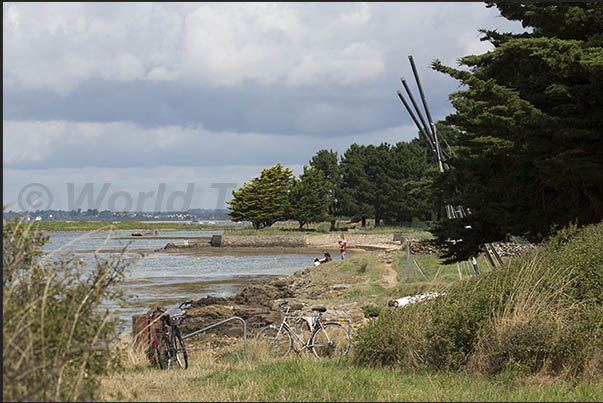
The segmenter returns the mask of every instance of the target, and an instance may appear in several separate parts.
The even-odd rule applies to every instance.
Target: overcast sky
[[[96,199],[105,183],[111,184],[99,208],[106,208],[112,194],[115,209],[127,209],[126,191],[136,206],[141,192],[149,193],[142,209],[154,211],[161,182],[167,187],[160,210],[166,210],[166,197],[193,184],[190,208],[220,208],[218,183],[236,183],[238,187],[278,161],[298,174],[319,149],[332,149],[341,155],[352,143],[365,144],[396,143],[417,137],[417,131],[396,94],[404,75],[418,97],[407,55],[414,57],[434,120],[440,120],[453,111],[447,95],[459,88],[456,80],[428,68],[434,58],[456,67],[458,57],[491,51],[491,44],[480,41],[480,27],[521,33],[521,24],[502,19],[496,9],[488,9],[481,3],[3,3],[3,9],[3,203],[13,210],[20,210],[19,201],[34,200],[32,182],[47,187],[50,196],[38,196],[40,208],[96,207],[84,202],[74,205],[85,184],[90,182]],[[172,206],[186,205],[186,194]],[[73,190],[70,203],[69,183]]]

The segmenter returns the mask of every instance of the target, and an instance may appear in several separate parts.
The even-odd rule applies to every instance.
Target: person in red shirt
[[[344,260],[346,251],[346,245],[345,241],[339,241],[340,248],[340,252],[341,260]]]
[[[324,258],[319,260],[315,259],[315,261],[318,261],[320,263],[326,263],[330,261],[332,261],[331,255],[327,252],[324,253]]]

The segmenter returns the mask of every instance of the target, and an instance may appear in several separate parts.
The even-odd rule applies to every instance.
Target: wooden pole
[[[410,252],[409,241],[410,240],[406,239],[406,248],[407,268],[407,281],[410,282],[411,268],[411,259]]]

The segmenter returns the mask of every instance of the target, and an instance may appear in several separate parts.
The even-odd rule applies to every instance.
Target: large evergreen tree
[[[272,167],[262,170],[260,176],[252,179],[250,183],[246,183],[237,191],[232,191],[233,199],[227,202],[231,211],[229,215],[233,221],[250,221],[255,229],[271,226],[275,222],[285,218],[289,207],[289,198],[288,194],[291,186],[293,175],[291,170],[283,167],[279,162]]]
[[[335,229],[336,218],[339,214],[337,209],[338,201],[338,196],[340,192],[341,184],[341,169],[339,165],[337,152],[323,149],[318,151],[316,155],[309,161],[310,166],[321,171],[324,179],[327,181],[329,202],[328,207],[328,213],[330,216],[331,230]]]
[[[497,7],[504,18],[521,21],[523,26],[532,28],[531,32],[515,34],[481,30],[496,49],[481,55],[465,57],[459,60],[469,71],[450,68],[435,60],[432,67],[460,81],[467,88],[450,95],[456,111],[444,121],[462,132],[449,163],[451,169],[438,180],[438,187],[450,205],[464,205],[472,213],[465,218],[442,222],[435,231],[438,243],[447,249],[446,256],[452,260],[465,259],[477,252],[480,244],[500,240],[509,235],[522,235],[535,242],[547,236],[555,227],[564,226],[573,221],[583,224],[601,221],[603,216],[603,5],[599,3],[488,3],[488,7]]]
[[[366,224],[366,219],[375,217],[375,211],[374,200],[375,196],[378,191],[378,186],[375,180],[375,174],[373,166],[375,162],[375,148],[373,145],[365,146],[358,145],[354,143],[347,149],[342,158],[341,163],[341,170],[342,178],[338,201],[338,208],[341,214],[361,219],[363,228]]]
[[[304,166],[304,171],[298,180],[295,178],[289,194],[289,217],[298,221],[301,230],[305,224],[325,221],[329,219],[328,208],[330,200],[329,195],[330,184],[324,179],[322,171],[316,168]]]
[[[374,218],[377,225],[382,221],[394,223],[408,222],[415,218],[430,220],[438,206],[430,202],[431,194],[431,184],[437,168],[435,164],[429,164],[427,149],[416,139],[409,143],[401,142],[394,146],[384,143],[377,146],[361,146],[354,144],[345,152],[341,162],[342,179],[338,198],[340,211],[347,215],[362,219],[364,224],[365,218]]]

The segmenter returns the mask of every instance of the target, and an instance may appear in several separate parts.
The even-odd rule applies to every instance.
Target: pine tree
[[[378,190],[371,165],[374,161],[374,146],[360,146],[354,143],[346,151],[343,156],[341,162],[342,182],[338,202],[338,208],[342,215],[347,215],[352,217],[361,219],[363,228],[366,224],[366,219],[375,216],[374,203],[374,197]]]
[[[466,206],[472,214],[461,220],[441,222],[434,232],[440,245],[448,250],[446,256],[453,260],[463,260],[477,252],[480,244],[504,239],[507,235],[519,235],[533,241],[540,241],[558,227],[576,221],[581,225],[600,221],[603,217],[603,87],[603,5],[599,3],[555,3],[526,4],[514,3],[488,3],[488,7],[496,6],[505,18],[521,21],[524,27],[531,27],[533,31],[515,34],[481,30],[496,49],[485,54],[461,58],[460,64],[469,67],[469,72],[455,69],[434,61],[433,68],[460,81],[467,88],[450,95],[456,112],[446,118],[445,122],[461,131],[453,157],[449,160],[450,170],[437,181],[437,185],[449,204]],[[460,238],[463,242],[452,243]]]
[[[287,168],[283,168],[280,162],[272,167],[262,170],[260,176],[252,179],[250,183],[246,183],[237,191],[232,191],[233,199],[227,202],[231,211],[229,215],[233,221],[250,221],[255,229],[271,226],[275,222],[286,218],[286,214],[289,208],[289,191],[291,186],[293,175],[291,170]]]
[[[289,202],[290,208],[289,213],[289,217],[298,221],[301,229],[308,223],[315,223],[325,221],[329,219],[328,208],[330,202],[329,195],[330,184],[324,179],[322,171],[316,168],[304,166],[304,171],[298,180],[294,180],[289,197]]]
[[[329,187],[328,191],[329,199],[328,212],[331,225],[331,230],[335,229],[336,218],[339,214],[338,210],[337,210],[339,195],[341,191],[341,168],[339,164],[337,152],[324,150],[317,151],[317,153],[309,162],[310,166],[320,170]]]

